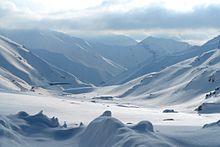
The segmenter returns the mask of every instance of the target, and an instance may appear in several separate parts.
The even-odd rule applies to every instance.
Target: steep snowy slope
[[[125,70],[124,68],[107,58],[92,50],[92,46],[87,42],[79,38],[73,37],[72,36],[57,32],[52,31],[32,30],[19,30],[15,31],[1,30],[2,33],[9,38],[13,39],[14,40],[19,43],[23,44],[28,48],[32,50],[37,49],[39,49],[61,54],[70,60],[71,60],[76,63],[78,67],[82,66],[82,68],[88,68],[88,74],[96,75],[97,78],[83,79],[81,80],[92,82],[97,85],[104,81],[111,78]],[[76,69],[74,68],[76,67],[72,66],[69,68]],[[72,72],[72,74],[77,74],[74,72]]]
[[[113,45],[109,45],[102,43],[98,43],[90,42],[90,43],[93,47],[94,51],[95,51],[104,56],[119,64],[127,69],[130,69],[135,67],[145,61],[145,62],[152,63],[153,61],[153,54],[152,54],[146,49],[145,48],[138,45],[125,46]]]
[[[25,91],[31,88],[25,81],[15,76],[6,70],[4,68],[0,67],[0,89],[3,90],[18,90]]]
[[[52,88],[56,85],[60,85],[60,88],[77,87],[86,86],[90,86],[88,85],[83,83],[77,79],[77,78],[70,74],[56,68],[50,65],[33,54],[27,49],[23,46],[16,43],[2,36],[0,36],[0,73],[1,77],[0,79],[7,83],[1,83],[1,88],[5,88],[16,89],[15,87],[22,90],[23,89],[27,88],[28,85],[38,86],[48,88]]]
[[[159,58],[161,59],[156,60],[153,62],[144,62],[142,63],[138,66],[130,69],[120,74],[113,79],[107,82],[106,85],[116,85],[124,83],[139,77],[151,72],[155,72],[159,71],[163,69],[179,62],[193,57],[199,54],[200,50],[201,49],[197,46],[194,46],[190,48],[189,49],[178,54],[170,55]]]
[[[188,46],[190,46],[186,43],[180,42],[176,42],[173,40],[150,37],[147,38],[140,43],[141,44],[150,48],[153,48],[152,53],[153,51],[155,55],[159,55],[161,54],[155,52],[163,52],[164,52],[165,57],[160,57],[159,59],[154,62],[150,63],[146,62],[142,63],[139,67],[136,67],[126,71],[119,75],[115,78],[114,79],[107,82],[107,85],[118,84],[124,83],[141,76],[148,73],[152,72],[156,72],[161,70],[174,64],[179,62],[193,57],[201,54],[210,50],[216,49],[220,44],[219,39],[220,41],[220,36],[218,36],[206,42],[204,45],[200,46],[195,46],[189,47],[186,51],[184,48]],[[170,51],[174,53],[170,54]]]
[[[207,51],[215,48],[220,48],[220,35],[218,36],[217,36],[214,38],[208,41],[204,44],[201,46],[201,48],[203,51]]]
[[[88,83],[92,83],[98,85],[103,81],[106,79],[108,79],[110,75],[109,75],[103,71],[99,71],[94,68],[91,68],[78,63],[72,60],[64,55],[60,53],[55,53],[45,50],[32,50],[33,53],[37,54],[37,55],[51,64],[63,70],[73,74],[74,75],[82,81]]]
[[[220,50],[212,50],[201,55],[181,62],[167,68],[161,71],[147,74],[143,76],[126,83],[113,90],[113,92],[117,93],[119,97],[128,97],[132,98],[132,97],[144,99],[149,99],[158,98],[158,102],[163,104],[180,103],[185,102],[191,100],[197,96],[205,93],[210,91],[214,89],[220,85]]]

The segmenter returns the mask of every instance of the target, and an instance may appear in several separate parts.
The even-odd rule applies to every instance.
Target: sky
[[[201,44],[214,37],[220,33],[220,0],[79,0],[4,0],[0,0],[0,28],[11,29],[49,29],[66,32],[75,35],[79,35],[83,36],[90,35],[117,34],[129,36],[137,40],[141,40],[148,36],[153,36],[169,38],[186,41],[195,44]]]

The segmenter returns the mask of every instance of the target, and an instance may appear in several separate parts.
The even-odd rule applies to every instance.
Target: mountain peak
[[[152,51],[157,53],[158,52],[164,52],[166,54],[171,54],[179,52],[181,52],[185,51],[191,47],[191,45],[185,42],[177,41],[172,39],[162,38],[150,36],[146,38],[139,43],[141,45],[147,48],[152,50]]]

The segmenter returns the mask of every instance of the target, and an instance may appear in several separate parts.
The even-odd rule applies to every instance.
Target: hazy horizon
[[[188,42],[192,44],[201,44],[218,35],[220,28],[219,17],[218,15],[220,11],[220,0],[198,0],[192,1],[188,0],[184,1],[160,0],[155,1],[151,0],[140,1],[136,0],[123,0],[119,1],[109,0],[96,0],[90,1],[82,0],[80,3],[75,0],[55,0],[51,1],[37,0],[25,0],[21,1],[17,0],[0,0],[0,20],[1,22],[0,27],[10,29],[50,29],[76,35],[84,35],[93,34],[91,35],[116,34],[125,35],[137,40],[141,40],[148,36],[154,36],[158,37],[171,38]]]

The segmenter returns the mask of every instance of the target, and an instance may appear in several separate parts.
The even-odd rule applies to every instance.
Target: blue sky
[[[0,27],[10,29],[30,29],[34,28],[43,29],[51,29],[71,33],[76,35],[91,34],[95,35],[102,34],[122,34],[127,35],[137,40],[140,40],[150,35],[177,39],[187,41],[196,44],[200,44],[213,37],[219,34],[220,28],[220,0],[88,0],[20,0],[0,0]]]

